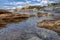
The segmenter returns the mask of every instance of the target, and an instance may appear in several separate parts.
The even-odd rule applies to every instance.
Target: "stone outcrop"
[[[0,14],[0,19],[8,19],[19,18],[27,18],[31,16],[28,14]]]
[[[12,16],[11,14],[12,18],[27,18],[31,16],[28,14],[12,14]]]
[[[7,11],[9,10],[0,9],[0,14],[12,13],[13,12]]]
[[[39,17],[51,16],[53,15],[49,13],[44,13],[38,12],[37,15]]]
[[[12,12],[11,12],[7,10],[0,9],[0,19],[3,18],[7,18],[5,17],[11,16]]]
[[[43,21],[38,23],[37,26],[39,27],[48,29],[53,30],[59,33],[60,33],[60,20],[49,20],[51,21],[47,20],[45,20]]]
[[[0,21],[0,27],[3,27],[8,24],[8,22],[2,21]]]
[[[0,14],[0,20],[2,18],[6,18],[11,16],[13,14]]]

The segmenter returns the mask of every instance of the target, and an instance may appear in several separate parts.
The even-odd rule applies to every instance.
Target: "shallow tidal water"
[[[37,27],[37,23],[42,21],[46,19],[47,19],[49,20],[54,18],[50,17],[39,17],[35,16],[37,17],[31,17],[26,20],[20,21],[16,22],[18,23],[11,22],[13,23],[8,23],[8,24],[4,26],[6,27],[1,28],[0,31],[0,40],[60,40],[60,39],[59,35],[55,32],[51,30],[46,29]]]

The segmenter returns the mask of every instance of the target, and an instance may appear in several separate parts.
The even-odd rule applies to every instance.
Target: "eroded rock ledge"
[[[2,19],[7,18],[18,18],[23,17],[27,18],[31,16],[28,14],[0,14],[0,18]]]
[[[39,27],[48,29],[53,30],[59,33],[60,33],[60,20],[44,20],[44,21],[37,23],[38,28]]]
[[[14,18],[25,17],[30,17],[30,15],[28,14],[14,14],[11,12],[7,10],[0,9],[0,19],[7,18]]]

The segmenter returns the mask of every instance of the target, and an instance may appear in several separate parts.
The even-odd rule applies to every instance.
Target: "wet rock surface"
[[[20,30],[22,29],[17,27],[14,29],[15,28],[10,29],[12,28],[9,29],[7,28],[2,31],[0,29],[0,40],[35,40],[33,39],[38,40],[60,40],[60,38],[56,32],[45,29],[39,28],[41,29],[37,28],[30,28],[22,30]],[[7,31],[7,29],[8,29],[8,30]]]

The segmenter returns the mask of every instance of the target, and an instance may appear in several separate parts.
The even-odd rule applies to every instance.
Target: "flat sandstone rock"
[[[60,20],[51,21],[47,20],[37,23],[38,28],[39,27],[48,29],[53,30],[59,33],[60,33]]]

